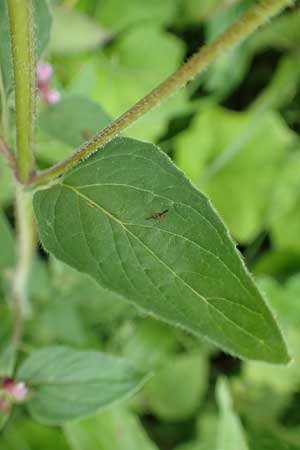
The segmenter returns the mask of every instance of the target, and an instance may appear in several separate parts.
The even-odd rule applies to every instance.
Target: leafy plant
[[[299,387],[298,332],[294,300],[300,289],[292,276],[298,269],[299,183],[297,179],[299,138],[293,100],[300,78],[296,55],[299,38],[296,6],[265,27],[259,28],[290,5],[288,0],[225,2],[184,0],[157,2],[106,0],[100,3],[89,0],[54,2],[27,0],[7,0],[0,4],[1,177],[0,182],[0,295],[2,348],[0,355],[0,449],[40,448],[54,439],[60,449],[93,450],[173,448],[177,450],[252,450],[265,433],[281,445],[274,423],[291,405]],[[253,59],[269,45],[284,52],[273,77],[257,97],[250,91],[251,100],[245,111],[230,109],[228,105],[243,82]],[[195,43],[182,37],[196,27],[202,26],[207,43],[176,70],[185,57],[185,46]],[[239,375],[228,381],[213,364],[222,357],[239,366]],[[258,405],[274,400],[257,432]],[[298,430],[285,430],[282,445],[297,443]],[[260,243],[267,232],[274,248],[263,254]],[[234,239],[245,246],[245,262]],[[283,288],[272,276],[283,277],[288,279]],[[245,401],[245,390],[255,385],[254,391]],[[209,385],[216,383],[216,404]],[[257,278],[252,277],[245,263],[251,264]],[[150,413],[161,426],[151,426]],[[278,384],[275,373],[287,378]],[[294,356],[296,365],[286,367]]]

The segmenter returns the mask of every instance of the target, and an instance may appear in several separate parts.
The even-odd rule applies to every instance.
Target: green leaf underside
[[[60,346],[47,347],[35,352],[23,363],[18,372],[18,379],[26,382],[33,390],[32,398],[27,404],[29,411],[35,419],[47,424],[58,424],[68,420],[91,414],[103,407],[107,406],[137,390],[145,380],[145,375],[132,368],[125,359],[115,357],[95,351],[82,351]]]
[[[80,165],[59,184],[36,193],[33,200],[42,242],[47,250],[73,267],[94,277],[99,283],[160,319],[181,327],[199,336],[204,336],[227,351],[240,357],[282,363],[289,362],[289,356],[278,326],[246,269],[225,227],[206,197],[199,192],[172,163],[167,156],[152,145],[126,138],[117,138],[87,161]],[[167,209],[167,214],[159,220],[148,217]]]

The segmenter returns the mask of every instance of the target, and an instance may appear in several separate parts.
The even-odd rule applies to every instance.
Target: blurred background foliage
[[[157,143],[211,200],[223,218],[251,270],[279,319],[294,355],[294,362],[287,368],[234,359],[208,344],[148,317],[110,293],[103,290],[90,279],[46,255],[41,249],[33,267],[30,288],[32,311],[26,326],[22,354],[46,345],[61,344],[84,349],[93,348],[127,357],[136,367],[153,371],[153,376],[143,389],[131,399],[87,419],[68,423],[62,428],[48,428],[33,422],[22,408],[17,408],[0,436],[0,450],[134,450],[300,450],[300,91],[300,6],[290,8],[249,39],[218,60],[208,71],[129,129],[128,136]],[[61,101],[52,105],[39,101],[36,150],[40,167],[46,167],[63,158],[86,139],[128,108],[168,75],[201,45],[218,35],[251,5],[252,0],[73,0],[57,1],[36,0],[38,55],[53,65],[52,85],[61,92]],[[14,262],[12,183],[8,168],[0,155],[0,270],[1,343],[5,347],[12,321],[4,295]],[[7,31],[3,5],[0,9],[0,57],[2,63],[7,52],[4,36]],[[12,92],[11,66],[2,64],[2,75],[6,92]],[[14,120],[10,96],[11,116]]]

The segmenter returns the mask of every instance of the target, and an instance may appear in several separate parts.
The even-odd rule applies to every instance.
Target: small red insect
[[[81,132],[83,138],[86,139],[91,139],[93,135],[94,134],[90,131],[92,130],[86,129],[82,129]]]
[[[160,212],[156,213],[152,216],[148,217],[147,220],[153,219],[158,220],[162,219],[167,213],[169,210],[167,209],[165,210],[164,210]]]

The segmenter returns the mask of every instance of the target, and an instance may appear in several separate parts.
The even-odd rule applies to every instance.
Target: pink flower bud
[[[14,400],[17,401],[23,401],[26,396],[28,392],[28,390],[24,382],[16,382],[15,378],[10,377],[6,377],[5,379],[4,377],[2,384],[3,390],[11,394],[12,395]]]
[[[51,78],[53,71],[52,65],[50,63],[42,61],[39,61],[37,65],[37,74],[38,84],[39,82],[43,83],[46,82]]]
[[[45,97],[48,102],[49,103],[53,104],[59,102],[61,98],[61,95],[59,91],[58,90],[50,89],[49,89],[45,96]]]
[[[16,401],[23,401],[25,398],[28,392],[28,390],[24,382],[18,382],[20,383],[15,383],[13,387],[11,388],[11,392],[13,396]]]

